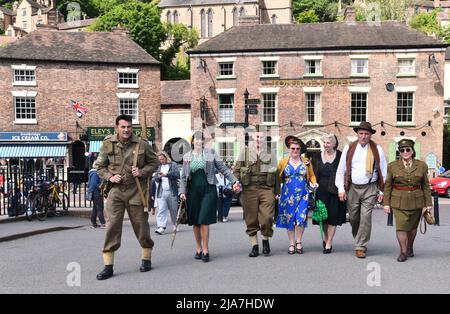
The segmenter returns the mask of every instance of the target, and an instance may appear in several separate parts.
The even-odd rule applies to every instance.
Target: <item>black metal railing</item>
[[[17,216],[25,214],[25,207],[28,194],[32,187],[43,181],[47,181],[58,180],[57,184],[60,184],[60,191],[66,193],[69,198],[69,208],[76,208],[91,207],[91,202],[86,200],[87,184],[87,170],[78,171],[71,169],[65,170],[61,168],[42,170],[31,170],[18,166],[12,165],[0,169],[0,215]]]

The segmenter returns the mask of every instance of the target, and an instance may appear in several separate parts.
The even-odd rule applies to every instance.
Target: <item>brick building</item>
[[[159,141],[160,135],[155,133],[155,128],[160,118],[160,64],[127,36],[126,31],[120,29],[110,33],[82,32],[60,32],[44,28],[36,31],[0,49],[0,100],[2,108],[0,112],[0,158],[14,158],[31,159],[42,158],[47,165],[53,163],[66,167],[85,168],[85,152],[98,152],[100,140],[110,133],[117,115],[123,113],[132,115],[137,128],[140,118],[145,111],[152,141]],[[83,107],[76,111],[78,105],[87,106],[87,112],[83,114]],[[60,148],[55,150],[55,145]]]
[[[248,90],[250,99],[259,104],[258,114],[250,116],[250,124],[262,123],[280,133],[272,135],[270,148],[277,150],[278,156],[283,155],[284,145],[282,139],[289,134],[298,135],[308,146],[308,154],[315,154],[322,146],[321,138],[324,132],[333,132],[338,136],[341,148],[347,143],[356,139],[352,128],[364,120],[370,121],[377,131],[373,139],[382,145],[390,162],[396,158],[396,144],[402,136],[416,140],[417,157],[427,161],[431,167],[433,162],[442,160],[443,98],[445,51],[446,45],[441,42],[410,29],[404,25],[392,22],[373,24],[350,22],[316,24],[239,26],[230,30],[190,50],[193,128],[199,128],[200,110],[199,98],[205,97],[207,104],[207,115],[204,122],[210,126],[244,121],[244,91]],[[242,133],[216,128],[215,133],[217,147],[225,159],[235,158],[242,147]]]

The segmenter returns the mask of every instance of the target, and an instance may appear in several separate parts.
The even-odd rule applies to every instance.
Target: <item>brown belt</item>
[[[408,191],[412,191],[421,189],[421,186],[420,185],[410,186],[397,185],[393,185],[394,189]]]

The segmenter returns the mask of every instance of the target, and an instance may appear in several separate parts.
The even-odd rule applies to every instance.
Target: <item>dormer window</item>
[[[23,64],[21,65],[12,65],[13,73],[13,85],[16,86],[36,86],[36,76],[35,74],[36,66],[31,66]]]

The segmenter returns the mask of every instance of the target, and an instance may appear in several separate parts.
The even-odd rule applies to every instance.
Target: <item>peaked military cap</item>
[[[409,139],[403,139],[401,140],[400,140],[398,144],[398,148],[407,147],[409,147],[414,148],[414,144],[415,144],[413,140]]]

